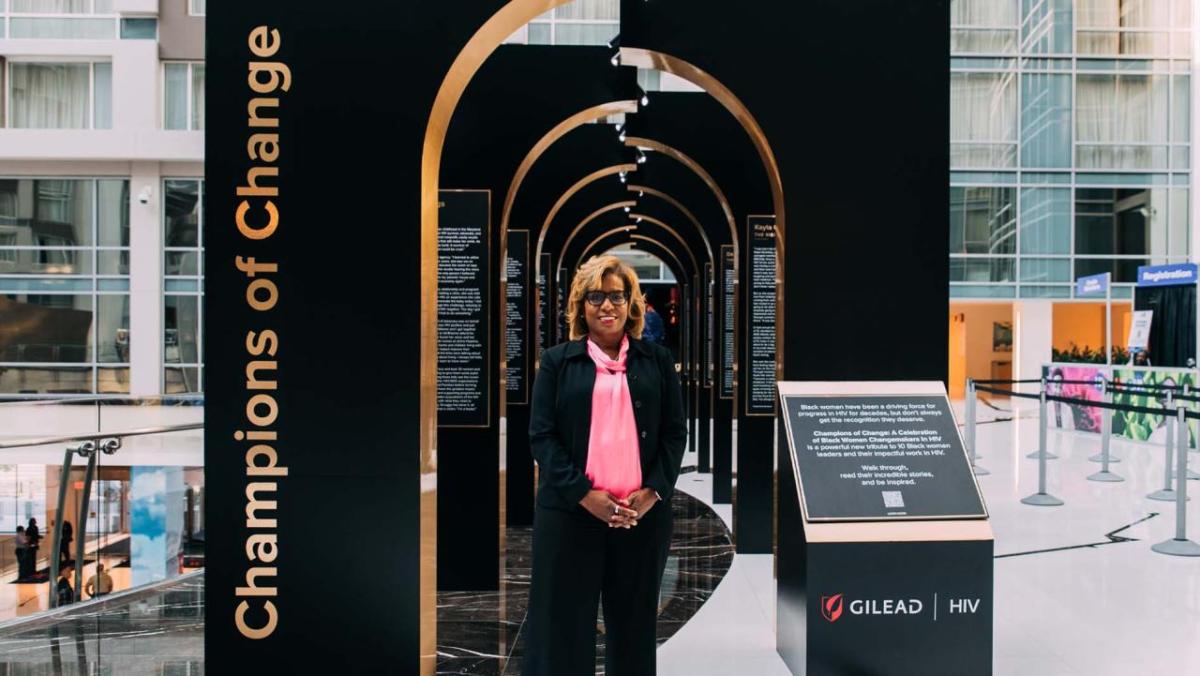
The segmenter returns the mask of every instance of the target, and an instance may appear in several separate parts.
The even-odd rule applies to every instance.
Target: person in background
[[[645,309],[644,325],[642,335],[642,340],[661,345],[665,342],[665,326],[661,317],[654,308],[652,304],[647,301]]]
[[[74,591],[71,585],[70,580],[73,570],[73,566],[68,565],[61,568],[59,572],[59,576],[56,585],[56,590],[57,606],[61,607],[74,602]]]
[[[106,571],[103,563],[97,563],[97,572],[88,578],[84,586],[84,591],[90,599],[105,595],[112,591],[113,585],[113,581]]]
[[[27,557],[31,574],[35,573],[37,568],[38,551],[40,540],[40,531],[39,531],[36,518],[30,518],[26,530],[26,534],[28,541]]]
[[[14,541],[15,551],[18,564],[18,580],[26,579],[29,575],[28,554],[28,539],[23,526],[17,526]]]
[[[70,521],[64,520],[62,523],[61,546],[60,544],[59,558],[61,563],[65,563],[72,560],[71,553],[71,543],[73,539],[73,527]]]

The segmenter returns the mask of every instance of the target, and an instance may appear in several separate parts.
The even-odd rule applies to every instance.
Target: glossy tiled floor
[[[531,542],[531,528],[510,528],[506,535],[508,558],[501,592],[444,592],[438,594],[438,674],[519,674],[524,648],[523,625],[527,607]],[[725,575],[733,558],[732,544],[725,524],[707,505],[686,493],[677,492],[672,501],[675,523],[671,547],[660,596],[657,636],[660,645],[681,629],[704,604]],[[604,647],[603,622],[600,626],[597,655],[597,673],[602,673]]]

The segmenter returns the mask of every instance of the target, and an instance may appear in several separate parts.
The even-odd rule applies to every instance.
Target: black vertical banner
[[[775,220],[773,216],[750,216],[748,220],[749,268],[746,278],[749,284],[749,305],[745,313],[749,332],[747,339],[749,362],[745,367],[745,415],[774,415],[776,410],[776,256]]]
[[[432,622],[422,622],[421,601],[433,602],[432,566],[422,560],[422,504],[434,487],[423,488],[421,470],[429,464],[431,411],[435,365],[422,361],[422,337],[433,339],[423,321],[435,298],[421,292],[436,268],[430,230],[422,228],[422,158],[435,100],[459,53],[501,4],[480,0],[445,3],[344,3],[335,9],[314,0],[211,2],[206,20],[205,175],[205,438],[205,670],[213,674],[345,673],[421,673],[421,638],[432,639]],[[381,64],[409,64],[387,71],[388,88],[400,97],[380,94]],[[426,664],[436,659],[436,646],[426,641]]]
[[[721,326],[722,338],[721,342],[719,398],[732,400],[734,396],[735,376],[734,370],[736,343],[736,272],[734,247],[730,245],[721,245],[720,274],[723,296]]]
[[[528,328],[529,260],[529,232],[524,230],[508,230],[506,277],[507,286],[506,311],[506,381],[507,403],[512,404],[528,404],[528,370],[526,346]]]
[[[439,193],[438,340],[438,425],[444,427],[482,427],[488,424],[490,409],[486,344],[489,339],[491,319],[486,310],[490,280],[488,245],[490,238],[490,190],[443,190]]]

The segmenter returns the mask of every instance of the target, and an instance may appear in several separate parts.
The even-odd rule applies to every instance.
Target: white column
[[[131,249],[130,271],[131,293],[130,314],[131,394],[137,396],[154,396],[162,394],[164,350],[163,263],[162,187],[158,162],[136,162],[132,164],[130,191],[131,195],[130,215]]]
[[[1014,301],[1013,308],[1014,334],[1014,378],[1019,380],[1040,378],[1042,374],[1042,366],[1051,360],[1053,333],[1053,302],[1045,300]],[[1022,386],[1019,391],[1032,392],[1039,391],[1036,385]]]

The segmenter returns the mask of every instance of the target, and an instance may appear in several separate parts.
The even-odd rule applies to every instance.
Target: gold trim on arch
[[[589,243],[588,247],[583,249],[572,270],[578,269],[585,259],[588,253],[601,241],[606,237],[620,232],[632,227],[635,231],[638,226],[637,219],[656,225],[671,234],[679,243],[688,256],[693,265],[693,271],[699,270],[698,262],[690,246],[673,227],[658,219],[643,214],[629,213],[631,223],[611,230]],[[561,254],[567,254],[565,247]],[[560,270],[562,256],[560,256]]]
[[[637,206],[636,200],[629,200],[610,204],[597,210],[582,220],[571,232],[561,249],[564,255],[569,249],[571,243],[578,233],[590,223],[603,214],[623,208],[632,208]],[[562,268],[561,259],[560,255],[558,266],[556,272]]]
[[[675,160],[696,174],[709,188],[714,194],[725,216],[736,253],[740,255],[740,247],[738,239],[736,221],[730,203],[719,185],[708,171],[695,160],[678,149],[653,139],[629,136],[625,141],[625,145],[660,153]]]
[[[652,243],[659,247],[675,260],[677,266],[682,273],[685,269],[677,254],[664,244],[656,239],[645,235],[637,234],[631,234],[629,239],[644,241]]]
[[[682,78],[701,88],[725,107],[744,128],[763,163],[771,188],[779,232],[784,231],[785,209],[781,174],[775,156],[763,130],[753,115],[741,100],[714,76],[688,62],[668,54],[635,47],[620,47],[621,64],[666,72]],[[782,240],[780,246],[781,253],[784,246]]]
[[[436,672],[437,645],[436,610],[436,462],[437,269],[438,198],[441,158],[450,121],[468,85],[490,55],[510,36],[531,20],[571,0],[510,0],[485,22],[461,50],[443,79],[431,109],[424,136],[421,160],[420,207],[421,211],[420,362],[419,448],[421,481],[420,511],[419,632],[420,673],[424,676],[433,676]]]
[[[535,268],[535,274],[541,274],[540,259],[544,246],[546,236],[550,226],[560,210],[574,195],[592,183],[605,177],[615,175],[623,172],[628,173],[637,171],[638,165],[634,164],[621,164],[610,166],[593,172],[577,182],[565,191],[556,202],[545,219],[537,242],[536,251],[537,264]]]
[[[714,254],[708,234],[696,216],[683,204],[670,195],[662,191],[645,186],[639,185],[629,185],[627,189],[631,192],[638,192],[658,197],[677,209],[694,225],[704,242],[708,255],[709,260],[715,262]]]
[[[533,146],[519,165],[506,194],[501,220],[501,238],[507,232],[515,200],[525,178],[542,155],[555,143],[570,132],[583,125],[620,113],[637,113],[638,101],[631,100],[609,102],[585,109],[565,119],[550,130]]]

